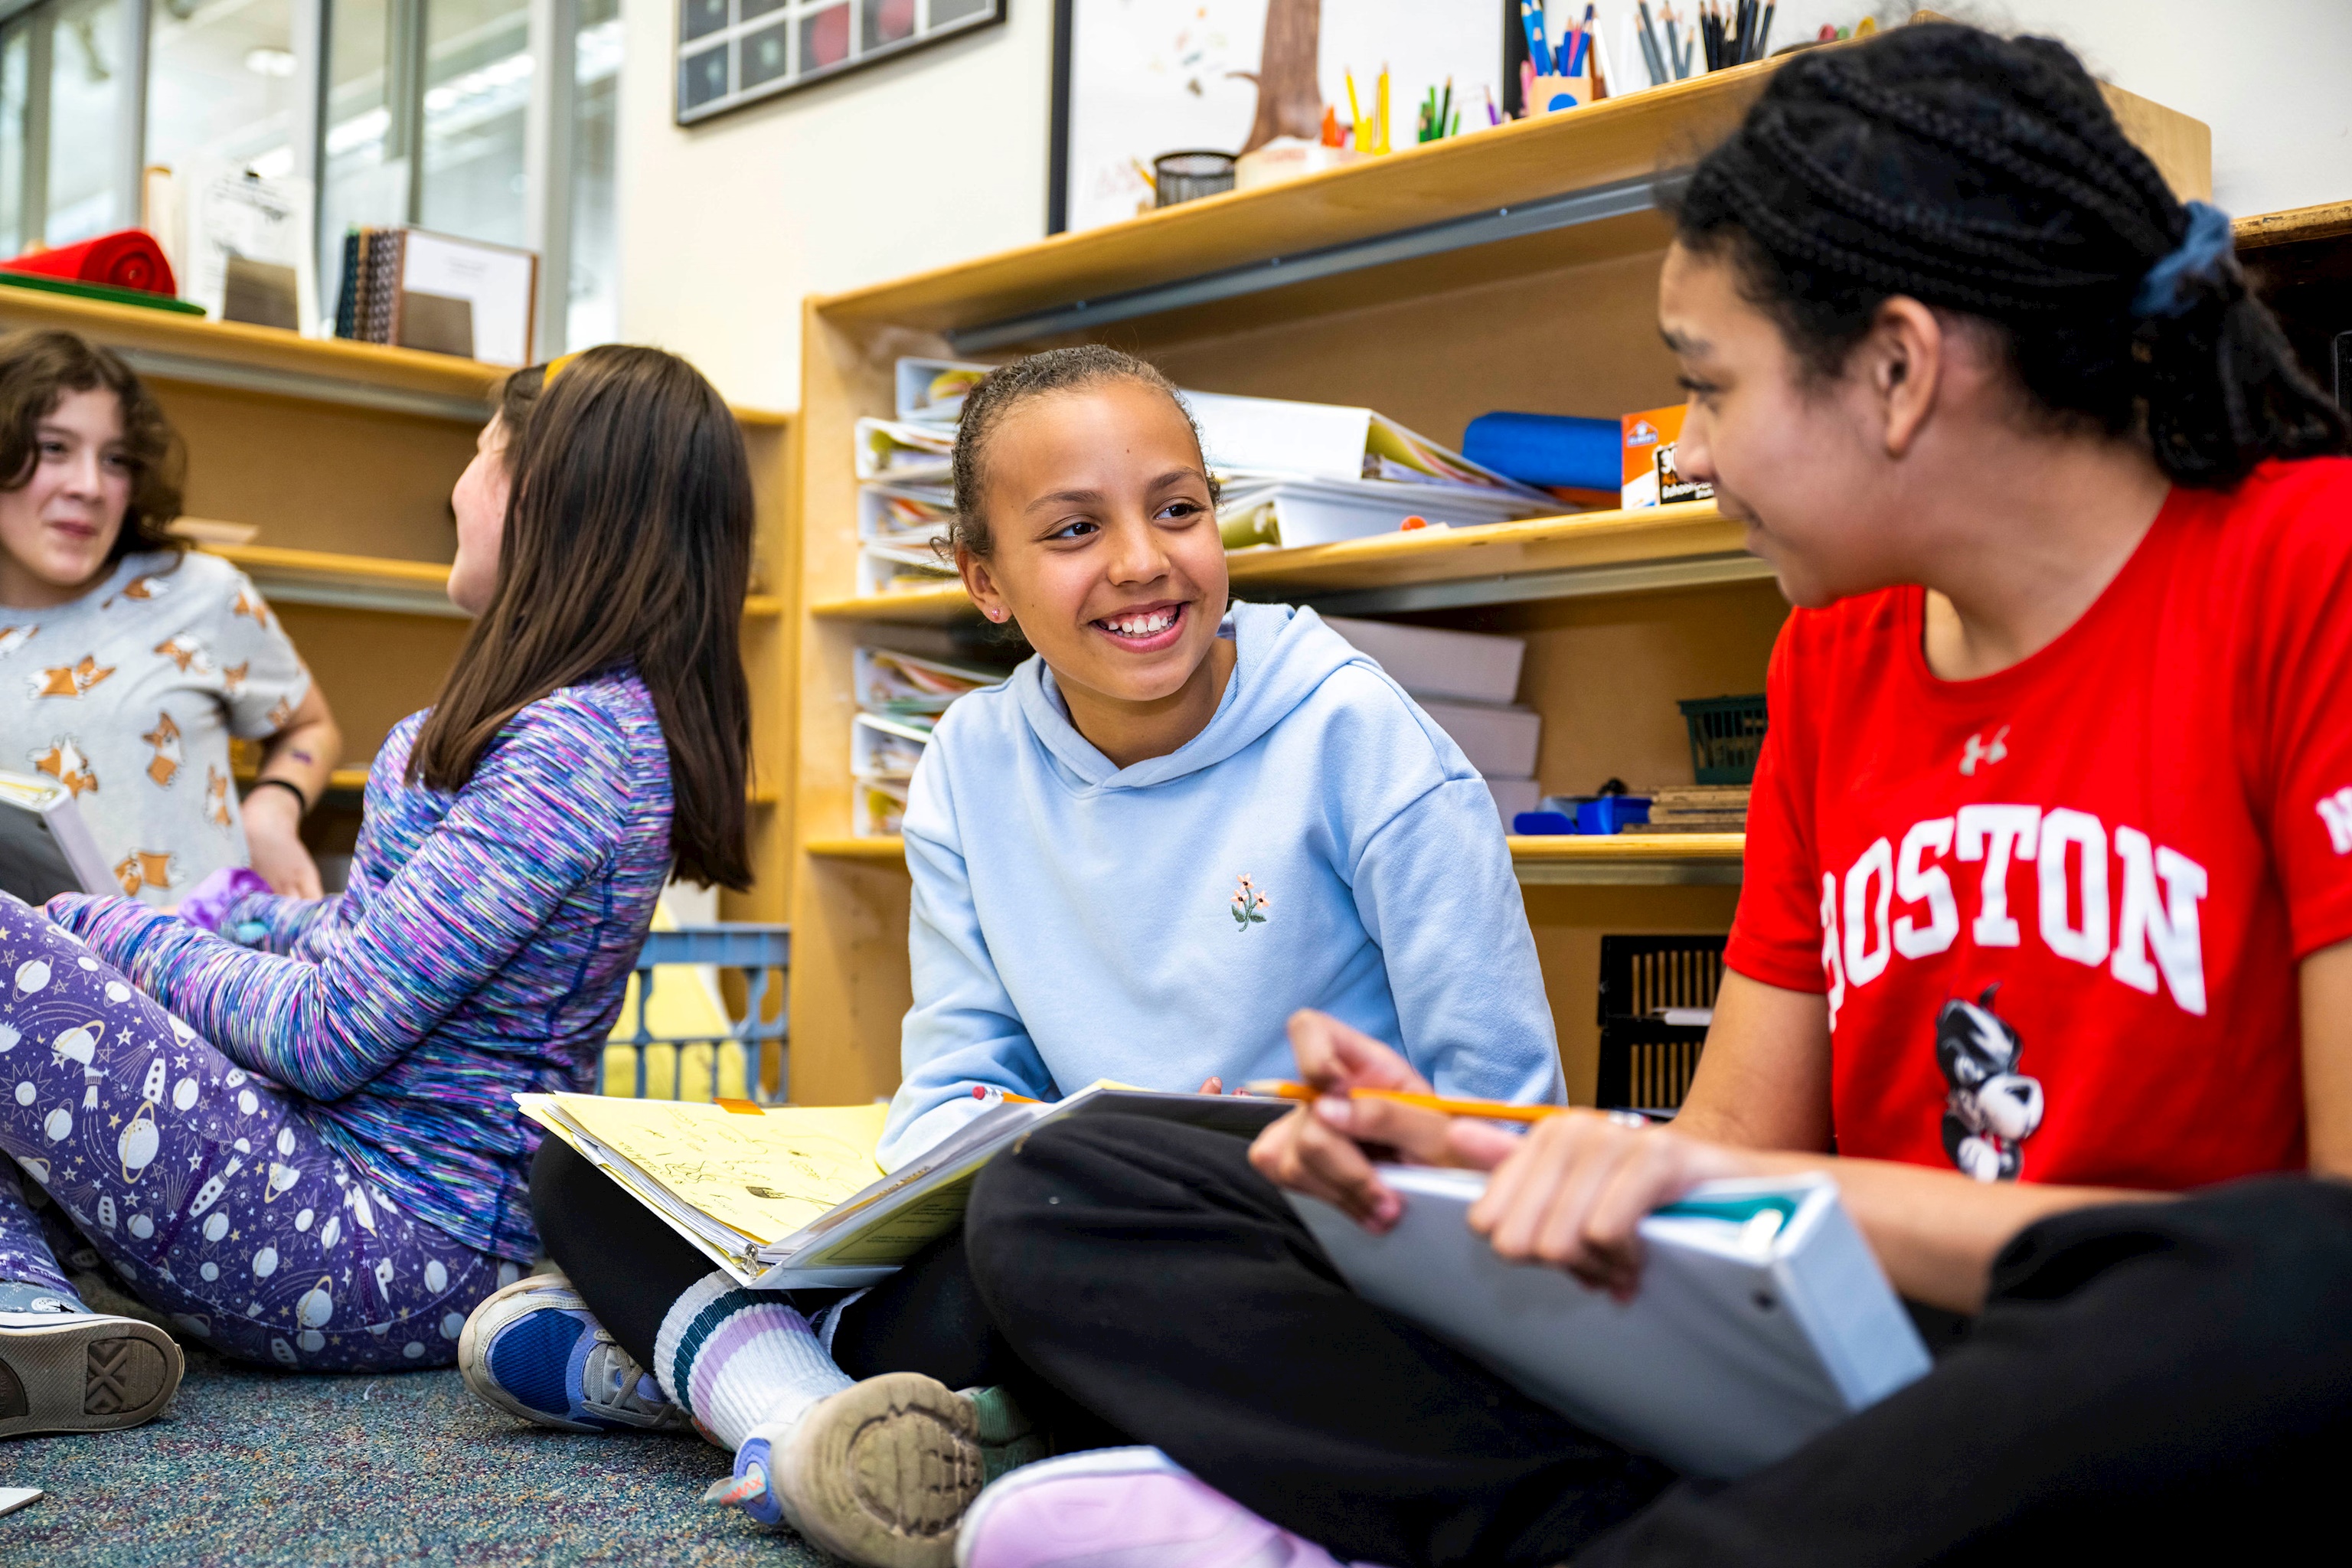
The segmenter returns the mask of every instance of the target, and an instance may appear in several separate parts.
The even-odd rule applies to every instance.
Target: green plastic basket
[[[1767,726],[1767,698],[1761,693],[1682,700],[1677,704],[1687,724],[1696,784],[1704,785],[1740,785],[1752,784]]]

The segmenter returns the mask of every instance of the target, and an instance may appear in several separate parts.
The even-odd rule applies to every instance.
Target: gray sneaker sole
[[[134,1319],[76,1314],[0,1314],[0,1437],[110,1430],[138,1426],[163,1412],[183,1378],[184,1360],[180,1347],[163,1331]]]
[[[775,1479],[803,1531],[814,1544],[864,1568],[951,1568],[957,1532],[964,1512],[982,1489],[985,1474],[977,1418],[971,1403],[927,1376],[894,1373],[865,1380],[822,1401],[790,1432]]]

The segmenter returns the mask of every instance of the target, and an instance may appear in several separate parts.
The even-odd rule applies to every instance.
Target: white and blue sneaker
[[[39,1286],[0,1280],[0,1439],[32,1434],[100,1431],[138,1426],[165,1409],[181,1381],[184,1363],[179,1346],[163,1331],[140,1320],[92,1312],[79,1300]]]
[[[575,1432],[691,1430],[690,1417],[666,1398],[656,1381],[613,1340],[560,1274],[525,1277],[486,1298],[468,1317],[459,1339],[457,1363],[467,1388],[492,1407],[538,1426]]]

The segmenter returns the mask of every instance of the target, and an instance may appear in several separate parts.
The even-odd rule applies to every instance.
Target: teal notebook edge
[[[169,296],[108,285],[0,269],[0,285],[200,317],[207,314],[202,306]]]

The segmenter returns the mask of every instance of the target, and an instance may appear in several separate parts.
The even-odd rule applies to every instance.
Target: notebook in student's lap
[[[520,1108],[602,1170],[739,1282],[761,1289],[858,1287],[887,1278],[925,1245],[960,1226],[972,1181],[983,1164],[1029,1130],[1063,1117],[1123,1113],[1178,1121],[1241,1136],[1251,1136],[1290,1109],[1288,1101],[1244,1097],[1154,1092],[1101,1083],[1052,1103],[1003,1101],[898,1172],[882,1176],[872,1160],[884,1107],[780,1109],[743,1117],[713,1106],[613,1100],[596,1096],[518,1094]]]
[[[1291,1201],[1342,1275],[1360,1295],[1455,1345],[1525,1393],[1593,1432],[1700,1478],[1733,1478],[1788,1454],[1816,1434],[1926,1373],[1930,1363],[1923,1343],[1827,1177],[1709,1183],[1642,1223],[1645,1267],[1635,1300],[1623,1304],[1550,1267],[1506,1264],[1466,1223],[1466,1210],[1486,1186],[1483,1173],[1383,1166],[1381,1175],[1406,1201],[1402,1219],[1385,1236],[1373,1236],[1329,1205],[1293,1194]]]

